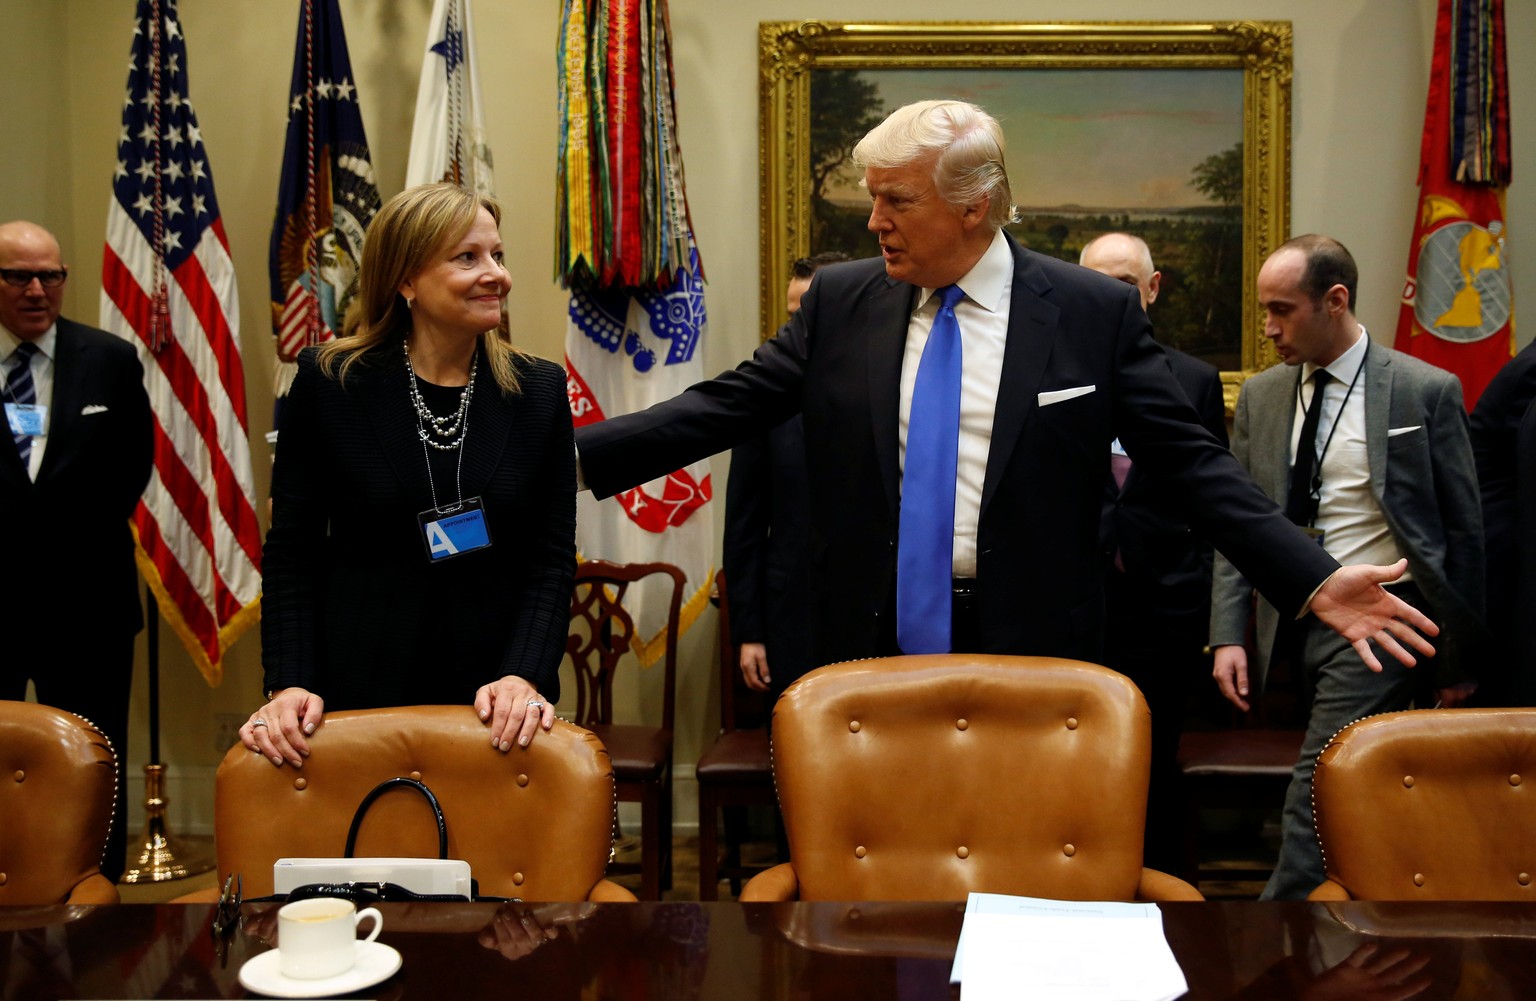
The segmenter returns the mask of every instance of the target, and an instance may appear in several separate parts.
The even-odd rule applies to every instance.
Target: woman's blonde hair
[[[404,341],[411,328],[411,312],[398,288],[403,281],[421,271],[442,248],[462,238],[472,226],[480,210],[488,211],[499,227],[502,211],[494,200],[448,181],[410,187],[385,203],[368,228],[361,257],[357,293],[344,321],[342,336],[322,346],[318,361],[323,373],[344,383],[349,369],[370,352]],[[516,362],[525,356],[512,345],[505,314],[498,326],[479,335],[495,380],[505,395],[516,394],[519,388]]]

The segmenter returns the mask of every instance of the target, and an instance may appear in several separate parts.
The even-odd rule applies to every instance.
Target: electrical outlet
[[[214,715],[215,727],[213,742],[215,751],[221,755],[225,753],[235,744],[239,741],[239,729],[247,719],[248,715],[231,713],[218,713]]]

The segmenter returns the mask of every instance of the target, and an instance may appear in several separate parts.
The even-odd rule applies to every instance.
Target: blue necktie
[[[952,284],[936,291],[940,306],[922,354],[912,396],[903,471],[898,546],[897,603],[897,640],[902,653],[950,653],[952,641],[952,567],[962,363],[960,332],[954,308],[965,294]]]
[[[37,345],[29,341],[23,341],[11,355],[11,369],[5,398],[7,402],[28,405],[36,403],[36,391],[31,369],[31,360],[38,350]],[[33,436],[26,434],[14,434],[14,440],[24,468],[29,465]]]

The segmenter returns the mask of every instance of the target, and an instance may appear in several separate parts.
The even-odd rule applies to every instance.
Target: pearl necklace
[[[410,360],[408,346],[405,351],[405,361],[409,376],[408,391],[418,419],[418,434],[423,444],[442,451],[453,451],[461,445],[467,431],[467,416],[478,365],[478,353],[473,357],[468,381],[461,391],[458,407],[445,417],[437,417],[429,408],[420,392],[416,374]]]

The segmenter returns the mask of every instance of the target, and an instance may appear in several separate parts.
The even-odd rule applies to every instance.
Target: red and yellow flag
[[[1410,250],[1395,347],[1459,375],[1469,411],[1499,368],[1512,356],[1515,346],[1514,304],[1506,251],[1504,193],[1510,174],[1507,73],[1505,57],[1503,0],[1440,0],[1428,93],[1419,176],[1421,194]]]

